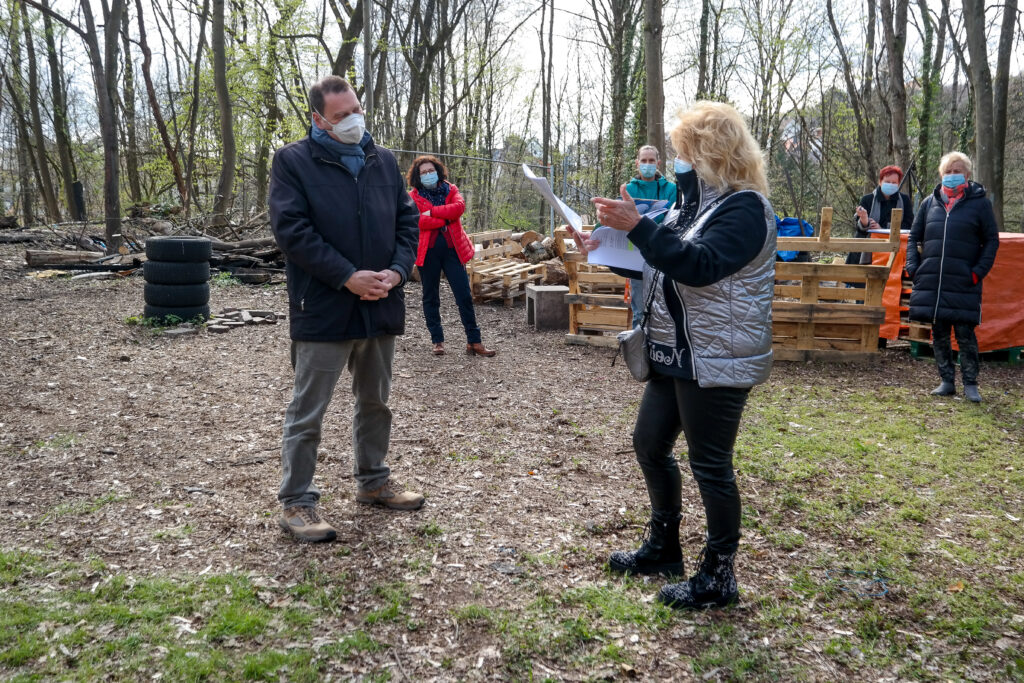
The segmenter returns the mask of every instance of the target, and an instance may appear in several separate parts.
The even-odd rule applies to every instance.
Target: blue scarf
[[[444,205],[446,201],[449,191],[449,184],[445,181],[441,181],[432,189],[424,188],[418,188],[419,194],[436,206]]]
[[[359,144],[347,144],[339,142],[330,136],[327,131],[321,129],[314,124],[311,133],[312,139],[323,147],[329,152],[337,156],[340,162],[351,172],[354,177],[358,177],[365,163],[365,146],[373,141],[369,133],[365,132]]]

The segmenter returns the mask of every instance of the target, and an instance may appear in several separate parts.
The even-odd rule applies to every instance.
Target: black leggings
[[[680,432],[685,433],[690,467],[700,491],[707,519],[707,543],[710,550],[727,554],[737,550],[740,536],[740,501],[732,463],[733,450],[749,389],[723,388],[700,388],[695,380],[681,380],[655,373],[646,386],[633,435],[634,450],[645,478],[653,512],[678,512],[681,508],[681,477],[673,449]]]

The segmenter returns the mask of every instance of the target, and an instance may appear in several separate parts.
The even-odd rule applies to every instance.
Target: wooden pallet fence
[[[776,262],[775,299],[773,305],[773,347],[775,359],[783,361],[868,361],[877,358],[879,328],[885,318],[882,294],[900,243],[899,231],[894,231],[888,240],[847,238],[831,238],[833,211],[831,207],[822,208],[820,232],[816,237],[778,237],[778,249],[815,252],[890,252],[887,265],[860,265],[783,262]],[[900,225],[902,210],[893,211],[892,225]]]
[[[521,297],[525,299],[527,284],[539,284],[546,276],[546,267],[542,264],[536,265],[512,258],[523,251],[521,244],[513,240],[511,229],[468,234],[477,247],[474,257],[466,266],[474,301],[478,303],[499,300],[507,307],[513,306],[516,298]]]
[[[564,263],[569,282],[569,292],[566,296],[566,302],[569,307],[569,332],[566,336],[566,343],[613,347],[617,346],[616,334],[631,327],[632,312],[625,294],[627,280],[613,273],[607,267],[586,263],[587,256],[578,252],[568,234],[567,228],[556,229],[554,244],[557,255]],[[591,225],[584,229],[592,229]]]

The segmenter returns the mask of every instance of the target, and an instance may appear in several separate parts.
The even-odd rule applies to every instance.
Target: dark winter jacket
[[[971,181],[964,195],[947,213],[941,193],[941,184],[922,203],[908,239],[906,272],[914,279],[908,315],[912,320],[926,322],[941,321],[980,324],[981,315],[982,281],[994,263],[999,241],[997,225],[992,205],[983,186]]]
[[[903,215],[900,230],[909,230],[912,226],[914,217],[913,204],[909,196],[902,192],[887,198],[883,193],[880,187],[876,187],[872,192],[863,196],[859,203],[870,216],[873,203],[877,201],[879,210],[878,222],[881,229],[890,229],[891,211],[898,206],[898,198],[902,199]],[[849,253],[845,263],[850,264],[870,263],[872,253]],[[858,238],[870,238],[869,228],[862,225],[855,214],[854,219],[855,232],[854,236]]]
[[[274,156],[270,186],[269,211],[271,224],[277,243],[286,257],[291,339],[305,341],[338,341],[404,333],[404,297],[402,285],[391,290],[386,298],[375,301],[364,301],[343,286],[356,270],[394,270],[401,275],[403,286],[413,267],[418,236],[419,212],[406,190],[405,182],[391,151],[376,146],[367,134],[361,143],[365,153],[365,164],[357,178],[322,146],[308,137],[279,149]]]

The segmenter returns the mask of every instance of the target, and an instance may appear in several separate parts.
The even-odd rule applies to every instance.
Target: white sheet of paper
[[[525,163],[521,165],[525,176],[534,186],[537,190],[554,209],[566,222],[572,229],[578,232],[582,230],[582,221],[581,217],[557,197],[554,195],[546,178],[536,176]]]
[[[598,227],[593,232],[590,238],[600,240],[600,247],[588,254],[588,262],[590,263],[615,267],[638,271],[642,271],[645,262],[638,248],[628,240],[627,233],[608,227]]]

